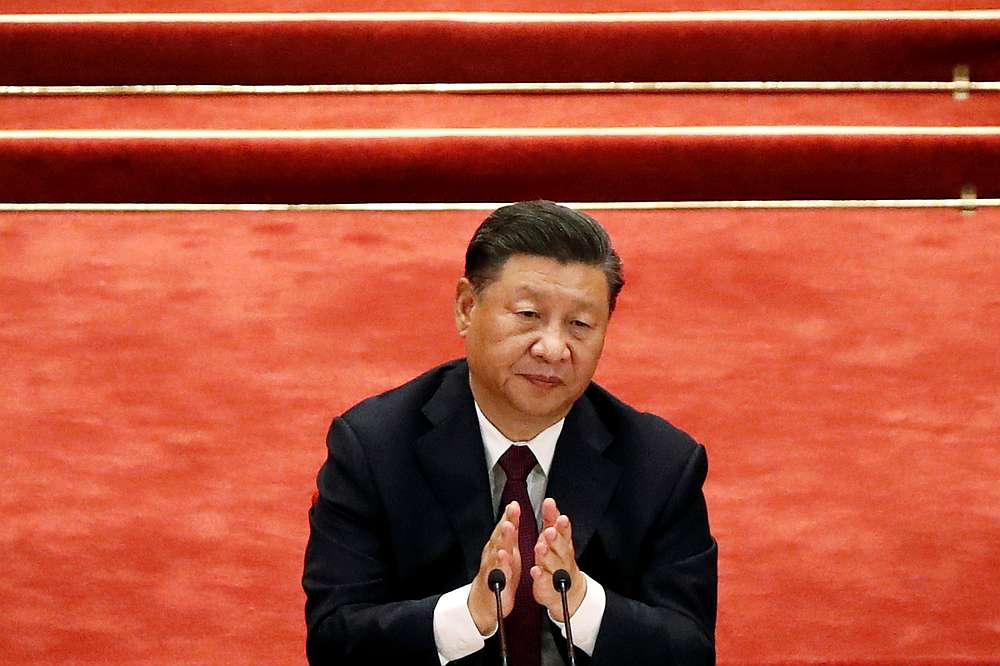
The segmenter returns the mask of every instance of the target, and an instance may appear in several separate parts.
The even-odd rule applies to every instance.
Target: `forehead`
[[[528,297],[569,299],[582,306],[607,309],[609,296],[606,276],[599,266],[577,262],[563,263],[551,258],[532,255],[513,255],[501,267],[494,284],[508,297]]]

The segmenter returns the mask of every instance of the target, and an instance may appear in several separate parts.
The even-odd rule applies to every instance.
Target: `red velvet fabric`
[[[0,214],[0,459],[4,460],[0,515],[0,662],[15,664],[303,664],[301,564],[309,502],[330,416],[462,351],[447,314],[466,241],[483,213]],[[986,208],[971,216],[944,210],[600,212],[625,260],[627,278],[598,379],[626,401],[674,420],[707,445],[712,463],[706,493],[720,550],[719,662],[721,666],[998,666],[1000,575],[1000,363],[994,333],[1000,329],[1000,211]],[[850,136],[469,138],[350,140],[0,140],[0,202],[299,202],[498,201],[542,196],[564,200],[955,197],[969,183],[984,197],[1000,197],[1000,137]],[[380,23],[261,25],[16,25],[0,22],[0,84],[393,82],[432,81],[786,79],[950,79],[953,64],[968,63],[976,80],[1000,79],[1000,26],[994,22],[819,23],[527,26]],[[0,98],[3,129],[98,128],[552,127],[771,124],[997,125],[999,98],[976,93],[964,104],[945,95],[507,96]],[[9,0],[1,11],[599,10],[990,7],[976,0],[952,3],[833,0],[818,7],[776,0],[753,3],[547,2],[376,1],[238,0]]]
[[[283,203],[495,201],[548,197],[564,201],[879,198],[956,198],[965,184],[975,184],[981,197],[1000,197],[1000,133],[984,136],[775,136],[597,137],[593,136],[330,139],[219,140],[173,139],[125,140],[43,140],[0,138],[0,200],[12,202],[244,202]]]
[[[464,246],[483,213],[0,214],[0,460],[4,461],[0,503],[0,654],[5,664],[304,664],[304,632],[300,578],[309,504],[330,418],[365,396],[388,388],[462,351],[450,314]],[[720,548],[718,648],[720,666],[982,666],[999,664],[1000,532],[1000,298],[1000,209],[965,216],[956,211],[776,211],[598,212],[624,257],[626,279],[597,379],[628,402],[681,425],[706,445],[711,459],[706,495]]]
[[[377,22],[359,20],[342,22],[236,23],[0,24],[0,84],[19,85],[179,84],[184,83],[223,84],[571,81],[834,80],[951,80],[953,66],[966,63],[977,80],[1000,80],[1000,21],[931,21],[747,21],[651,23],[636,21],[597,24],[544,22],[513,24],[391,21]]]
[[[1000,120],[1000,93],[974,93],[966,100],[955,100],[950,93],[783,93],[779,94],[705,93],[511,94],[395,94],[83,96],[0,96],[0,127],[7,129],[274,129],[488,127],[614,127],[763,125],[992,126]]]

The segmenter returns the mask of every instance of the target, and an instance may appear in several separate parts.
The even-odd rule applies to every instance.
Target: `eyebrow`
[[[514,297],[517,298],[526,295],[529,297],[539,299],[548,296],[545,292],[533,288],[527,285],[522,285],[514,288]],[[574,297],[572,300],[576,306],[585,309],[600,309],[600,305],[586,300]]]

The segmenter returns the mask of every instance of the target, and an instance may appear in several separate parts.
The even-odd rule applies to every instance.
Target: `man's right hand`
[[[486,636],[491,634],[496,626],[496,606],[495,595],[488,585],[488,575],[494,569],[500,569],[506,576],[506,586],[501,594],[502,612],[505,618],[514,607],[515,594],[520,580],[521,562],[518,547],[518,530],[521,510],[517,502],[511,502],[505,509],[504,514],[498,522],[482,552],[479,571],[473,580],[468,600],[468,607],[473,620],[481,635]]]

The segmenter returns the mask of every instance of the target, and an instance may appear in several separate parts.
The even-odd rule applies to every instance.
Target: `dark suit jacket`
[[[401,387],[362,402],[333,421],[328,437],[328,458],[318,475],[319,498],[310,513],[311,534],[306,552],[303,585],[306,592],[307,652],[311,664],[378,664],[391,662],[440,666],[433,636],[433,610],[441,594],[469,583],[477,572],[481,551],[495,524],[483,445],[464,359],[440,366]],[[606,588],[607,604],[592,658],[578,650],[578,663],[596,665],[713,664],[718,552],[709,528],[702,487],[708,467],[704,448],[657,416],[636,412],[593,383],[569,412],[556,448],[546,492],[571,519],[579,567]],[[496,664],[494,636],[484,649],[453,664]],[[561,651],[566,644],[556,630]]]

